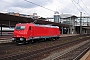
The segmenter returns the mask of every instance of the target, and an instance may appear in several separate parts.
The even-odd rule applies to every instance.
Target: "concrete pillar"
[[[87,33],[87,28],[86,30],[86,35]]]
[[[62,28],[62,35],[63,33],[63,26]]]
[[[71,17],[70,20],[70,24],[73,26],[70,26],[70,34],[74,34],[75,32],[75,18]]]
[[[9,29],[10,27],[10,20],[9,22]]]
[[[68,30],[67,34],[69,34],[69,28],[67,28]]]
[[[2,35],[2,23],[1,25],[1,37]]]
[[[70,28],[70,34],[72,34],[72,25]]]
[[[70,34],[72,34],[72,26],[70,26]],[[72,19],[70,17],[70,25],[72,25]]]
[[[87,29],[85,29],[85,34],[87,34]]]

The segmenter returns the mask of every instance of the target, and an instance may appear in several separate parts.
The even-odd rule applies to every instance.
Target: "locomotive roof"
[[[56,28],[60,28],[58,26],[46,25],[37,24],[31,23],[20,23],[17,25],[21,25],[30,24],[34,26],[46,27]]]
[[[58,26],[46,25],[34,24],[34,26],[38,26],[45,27],[57,28],[60,28]]]

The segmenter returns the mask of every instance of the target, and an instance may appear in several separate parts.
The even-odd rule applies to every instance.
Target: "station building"
[[[5,20],[4,22],[3,23],[7,22],[6,23],[9,22],[8,25],[15,23],[15,24],[19,22],[22,22],[20,23],[27,22],[25,23],[31,22],[35,20],[37,20],[37,24],[51,24],[57,26],[59,26],[61,31],[61,34],[80,34],[80,29],[81,31],[80,27],[82,27],[82,33],[85,34],[90,33],[90,20],[89,22],[90,18],[89,16],[82,16],[82,20],[80,25],[80,17],[74,15],[68,14],[58,14],[60,13],[56,11],[54,14],[53,18],[49,18],[49,17],[44,19],[40,18],[42,19],[38,19],[41,17],[39,16],[35,13],[31,14],[33,15],[28,15],[16,13],[12,12],[13,13],[6,13],[9,15],[6,15],[0,14],[8,18],[7,21],[6,20],[3,18],[1,18],[2,22],[3,21],[3,19]],[[41,21],[43,20],[48,20],[46,21]],[[11,15],[13,16],[8,16]],[[10,22],[11,20],[11,24]],[[17,16],[19,17],[16,17]],[[31,18],[33,19],[30,19]],[[13,19],[15,20],[12,20]],[[19,18],[19,21],[18,20]]]
[[[83,29],[81,30],[83,35],[84,34],[90,33],[90,17],[88,16],[82,16],[81,20],[81,24],[80,21],[80,17],[74,15],[66,14],[54,14],[54,22],[65,24],[67,24],[71,26],[68,28],[64,27],[60,27],[61,29],[61,33],[64,34],[80,34],[80,27]]]

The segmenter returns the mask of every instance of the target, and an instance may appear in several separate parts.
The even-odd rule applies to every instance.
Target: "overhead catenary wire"
[[[81,0],[81,1],[87,10],[89,11],[89,10],[83,1],[84,0]]]
[[[76,7],[79,12],[81,12],[78,7],[77,7],[73,1],[74,0],[71,0],[72,2]]]
[[[74,0],[70,0],[73,2],[74,2],[82,9],[90,16],[90,14],[78,3]],[[81,12],[79,9],[78,10]]]
[[[25,1],[32,4],[36,5],[43,8],[53,12],[55,12],[55,11],[45,7],[35,3],[27,0],[23,0]]]
[[[87,8],[83,1],[84,0],[81,0],[85,7]]]
[[[87,8],[83,1],[84,0],[81,0],[81,1],[86,8]]]
[[[75,2],[75,0],[73,0],[75,3],[87,13],[84,9],[80,4]]]
[[[9,8],[13,6],[11,4],[13,3],[11,2],[3,1],[3,3],[7,4],[9,7]],[[22,6],[19,4],[18,5],[16,4],[17,8],[18,7]],[[23,10],[26,10],[24,11],[28,10],[27,8],[23,8]],[[6,12],[11,12],[15,13],[15,11],[8,11]],[[47,13],[43,13],[41,14],[45,14]],[[31,9],[29,9],[29,10],[33,10]],[[17,9],[16,6],[15,8]],[[3,11],[4,11],[4,10],[3,9]],[[19,13],[19,12],[18,11],[18,13]],[[22,12],[22,14],[23,14],[23,13]]]
[[[64,8],[63,6],[55,1],[54,4],[59,8]],[[66,11],[69,12],[73,12],[71,10],[65,7]],[[49,0],[48,1],[52,3],[52,2],[53,1]]]

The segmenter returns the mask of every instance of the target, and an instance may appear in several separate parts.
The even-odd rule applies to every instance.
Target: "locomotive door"
[[[29,31],[28,32],[30,37],[32,37],[32,28],[33,27],[29,26]]]

